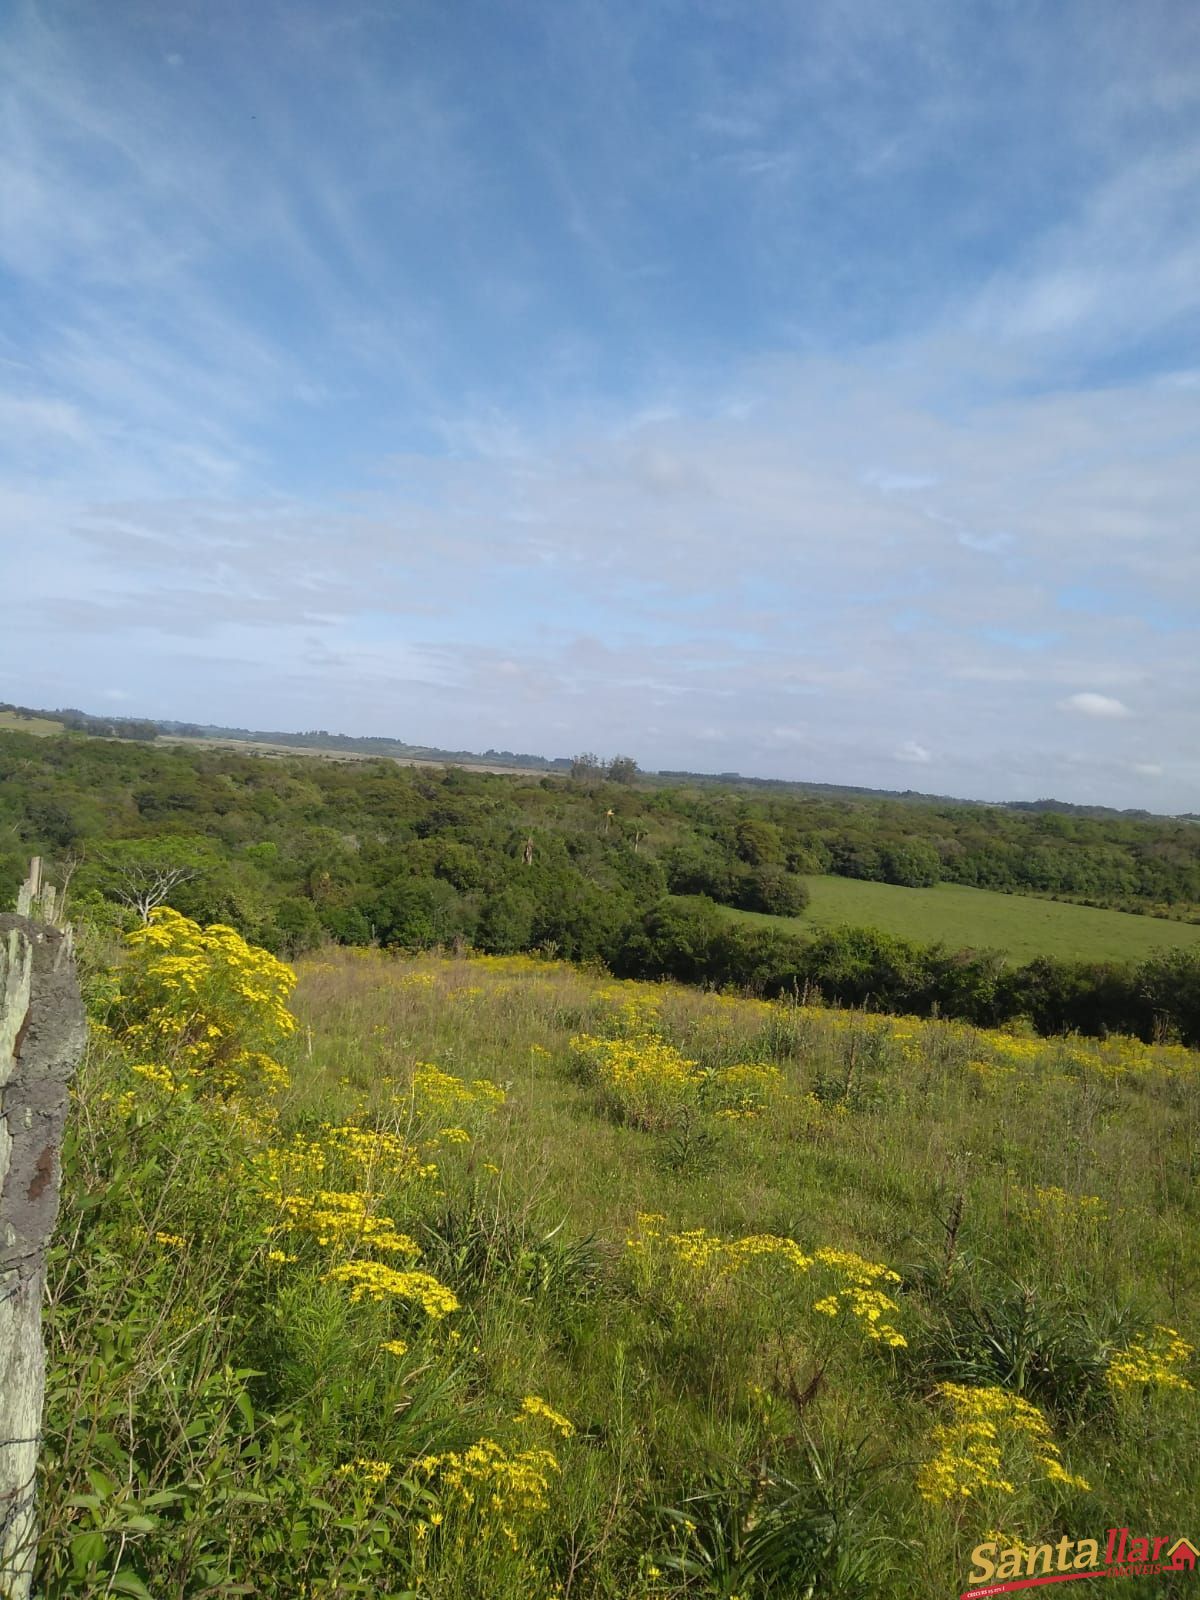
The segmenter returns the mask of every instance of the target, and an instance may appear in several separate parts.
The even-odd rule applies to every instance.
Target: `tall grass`
[[[41,1581],[45,1594],[471,1597],[918,1596],[960,1593],[973,1546],[993,1529],[1029,1543],[1120,1527],[1188,1532],[1200,1430],[1193,1357],[1152,1355],[1144,1382],[1113,1382],[1119,1352],[1158,1351],[1156,1326],[1198,1342],[1197,1159],[1200,1059],[1178,1049],[1034,1039],[634,984],[531,959],[405,960],[340,950],[301,966],[287,1090],[251,1102],[178,1095],[134,1073],[115,1042],[98,1041],[79,1082],[51,1291]],[[1052,1476],[1013,1434],[1011,1491],[985,1486],[946,1501],[922,1495],[939,1437],[955,1438],[944,1384],[1003,1391],[1036,1406],[1064,1469]],[[396,1294],[356,1299],[332,1268],[357,1256],[425,1273],[452,1292],[460,1309],[435,1317]],[[620,1041],[622,1063],[668,1061],[683,1090],[643,1104],[581,1065],[579,1039]],[[356,1192],[421,1254],[375,1253],[313,1217],[314,1194]],[[871,1338],[870,1301],[854,1300],[855,1261],[879,1267],[900,1343]],[[747,1064],[778,1069],[755,1104],[712,1094],[720,1075]],[[321,1171],[309,1181],[297,1152],[316,1150]]]

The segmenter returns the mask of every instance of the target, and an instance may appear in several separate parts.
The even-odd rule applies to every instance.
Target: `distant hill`
[[[348,735],[321,729],[298,732],[254,729],[168,720],[90,714],[75,708],[41,709],[0,702],[0,725],[44,734],[54,731],[53,725],[90,736],[149,742],[161,738],[228,742],[281,749],[483,768],[507,768],[563,774],[571,771],[573,759],[494,749],[478,752],[413,744],[396,738]],[[847,800],[894,801],[937,806],[962,804],[1036,813],[1049,812],[1084,818],[1153,821],[1159,815],[1143,809],[1121,809],[1042,798],[1032,801],[991,802],[924,791],[881,789],[801,779],[762,778],[729,771],[714,774],[678,769],[639,771],[638,780],[654,785],[669,784],[755,790]],[[1179,820],[1200,821],[1200,814],[1186,814]]]
[[[176,721],[89,714],[75,708],[44,710],[0,702],[0,715],[6,716],[6,725],[20,730],[22,723],[37,724],[36,732],[48,732],[56,722],[62,729],[97,736],[151,742],[160,737],[223,741],[385,758],[434,761],[454,765],[501,765],[545,771],[570,771],[571,760],[493,749],[480,753],[411,744],[398,739],[369,736],[350,736],[322,730],[295,732],[241,728]]]
[[[255,730],[169,721],[154,724],[159,735],[196,739],[212,739],[279,746],[301,750],[320,750],[384,758],[434,761],[454,765],[503,765],[525,769],[563,772],[571,770],[570,758],[549,758],[534,754],[491,749],[481,753],[411,744],[398,739],[373,736],[352,736],[317,730],[295,733],[271,730]]]

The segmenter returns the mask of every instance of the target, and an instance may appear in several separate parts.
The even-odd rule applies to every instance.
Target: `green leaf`
[[[124,1518],[115,1525],[118,1531],[137,1532],[151,1532],[159,1526],[159,1519],[139,1513],[135,1513]]]
[[[144,1581],[133,1572],[121,1572],[113,1576],[108,1583],[108,1592],[135,1597],[134,1600],[154,1600]]]
[[[89,1531],[77,1535],[70,1540],[69,1547],[72,1561],[77,1573],[83,1573],[89,1565],[103,1561],[106,1551],[106,1544],[104,1534],[98,1531]]]
[[[99,1496],[92,1494],[79,1494],[65,1498],[65,1504],[69,1507],[80,1509],[98,1510],[102,1502]]]

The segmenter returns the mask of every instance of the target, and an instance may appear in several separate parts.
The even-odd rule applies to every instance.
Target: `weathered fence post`
[[[36,1548],[35,1481],[41,1430],[45,1362],[41,1330],[41,1308],[45,1279],[45,1254],[59,1204],[60,1157],[69,1082],[87,1038],[84,1013],[72,958],[70,931],[27,916],[0,915],[0,1597],[4,1600],[26,1600],[30,1593]],[[35,869],[19,903],[35,912],[54,912]]]

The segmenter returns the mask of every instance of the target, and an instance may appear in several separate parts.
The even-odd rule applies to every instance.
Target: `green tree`
[[[497,954],[509,954],[528,949],[532,942],[532,933],[536,906],[531,897],[516,888],[506,888],[485,898],[481,906],[475,937],[475,942],[481,950]]]
[[[145,925],[157,906],[168,903],[182,886],[202,877],[217,865],[217,858],[206,840],[189,836],[165,835],[156,837],[114,840],[104,845],[98,854],[94,874],[108,897],[135,911]]]
[[[781,830],[773,823],[754,818],[748,818],[739,822],[736,829],[736,847],[739,858],[750,865],[757,867],[782,863],[785,858],[785,850]]]
[[[922,841],[916,840],[886,847],[880,853],[883,880],[892,884],[916,887],[934,886],[941,879],[941,863],[936,849]]]
[[[618,955],[618,969],[628,974],[658,979],[673,978],[685,982],[705,982],[712,971],[714,945],[722,931],[721,917],[712,901],[702,897],[687,900],[666,898],[647,911],[639,924],[631,928]]]
[[[279,946],[283,952],[291,956],[298,955],[319,947],[325,936],[325,931],[311,901],[297,896],[291,896],[281,900],[275,910],[274,923],[280,934]]]
[[[742,867],[735,877],[736,904],[743,909],[781,916],[797,916],[805,910],[809,901],[809,891],[803,879],[778,865],[765,865],[758,868]]]

